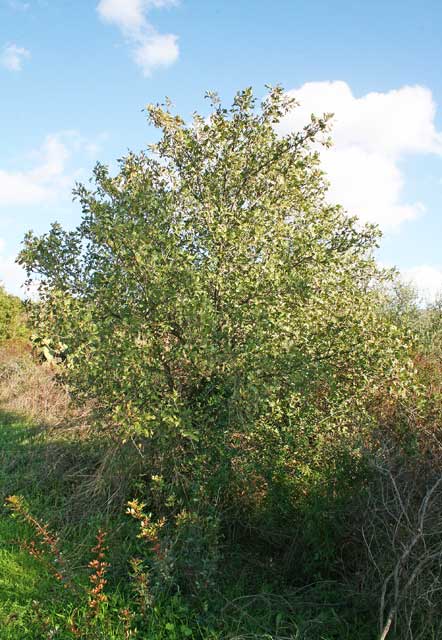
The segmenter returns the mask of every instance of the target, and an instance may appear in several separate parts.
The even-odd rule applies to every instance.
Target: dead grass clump
[[[441,615],[440,594],[442,587],[442,475],[419,459],[413,462],[390,447],[385,447],[373,461],[373,480],[367,488],[368,501],[365,506],[362,532],[369,562],[369,580],[378,592],[379,606],[379,640],[384,640],[391,636],[405,640],[414,640],[432,637],[441,637]],[[431,636],[431,630],[439,629]]]
[[[0,346],[0,404],[3,410],[25,415],[29,418],[38,423],[52,426],[65,422],[72,413],[70,398],[66,389],[56,381],[56,370],[54,366],[48,363],[40,364],[35,361],[32,355],[31,347],[26,341],[7,341]]]
[[[57,379],[57,364],[38,361],[34,356],[31,345],[25,341],[8,341],[0,345],[0,405],[1,419],[22,417],[26,421],[36,426],[28,451],[28,473],[32,473],[36,482],[65,486],[67,493],[66,499],[70,506],[66,508],[74,521],[92,512],[110,513],[122,508],[128,500],[130,482],[133,474],[138,475],[142,472],[144,462],[131,442],[124,445],[107,430],[98,426],[92,415],[98,408],[91,402],[81,407],[72,402],[69,392]]]

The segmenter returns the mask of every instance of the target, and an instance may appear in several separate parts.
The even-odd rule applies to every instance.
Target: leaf
[[[181,625],[180,628],[180,630],[185,637],[190,637],[193,635],[193,631],[187,626],[185,625]]]

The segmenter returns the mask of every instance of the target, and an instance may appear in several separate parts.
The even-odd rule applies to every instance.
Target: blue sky
[[[280,83],[300,100],[302,106],[282,125],[285,131],[301,126],[311,112],[335,111],[335,147],[323,157],[331,182],[330,198],[344,204],[350,212],[380,224],[384,232],[379,258],[384,264],[395,264],[424,289],[433,293],[442,286],[442,258],[439,247],[442,228],[442,79],[439,62],[442,58],[442,3],[432,0],[417,3],[404,0],[373,1],[235,0],[0,0],[0,278],[11,291],[18,292],[22,275],[13,262],[27,228],[43,233],[54,219],[73,227],[80,219],[79,206],[71,203],[70,191],[75,180],[87,180],[96,159],[115,165],[115,159],[150,142],[155,134],[147,127],[142,109],[145,104],[170,96],[181,115],[208,108],[203,98],[206,89],[216,89],[227,103],[238,89],[252,85],[259,96],[265,93],[264,85]]]

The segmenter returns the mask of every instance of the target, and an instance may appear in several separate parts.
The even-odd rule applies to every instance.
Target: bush
[[[18,297],[8,294],[0,284],[0,343],[6,340],[29,337],[28,330],[26,324],[26,320],[24,304]]]
[[[149,105],[148,121],[163,132],[160,141],[147,152],[125,157],[115,177],[100,163],[94,170],[95,188],[78,187],[74,190],[84,213],[78,229],[66,233],[57,223],[41,238],[28,234],[19,261],[40,283],[41,302],[33,310],[37,332],[64,346],[64,376],[75,398],[95,401],[97,423],[112,428],[122,442],[132,438],[148,463],[143,483],[148,506],[171,521],[181,512],[193,514],[198,503],[198,518],[211,517],[214,508],[225,517],[232,531],[253,531],[276,548],[292,545],[293,524],[301,514],[319,513],[322,502],[345,494],[358,473],[357,443],[363,433],[369,439],[372,420],[368,411],[382,392],[392,399],[404,394],[412,371],[407,341],[384,309],[380,292],[392,276],[378,268],[372,255],[380,234],[374,226],[362,226],[338,207],[327,204],[327,183],[318,163],[317,143],[327,144],[327,119],[313,119],[302,131],[279,137],[275,127],[295,105],[277,86],[258,107],[250,89],[238,93],[228,110],[211,94],[212,111],[208,119],[196,114],[191,125],[171,113],[169,106]],[[347,459],[348,473],[336,476],[337,461]],[[155,477],[163,478],[160,492],[153,491]]]

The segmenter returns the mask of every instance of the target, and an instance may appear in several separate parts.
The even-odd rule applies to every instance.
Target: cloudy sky
[[[210,0],[0,0],[0,279],[10,291],[18,293],[22,275],[14,260],[26,229],[43,233],[54,219],[71,228],[80,220],[79,206],[71,202],[71,189],[75,181],[86,181],[96,160],[112,164],[129,150],[138,150],[153,140],[154,132],[147,127],[142,109],[146,103],[160,101],[167,95],[186,118],[196,109],[204,113],[207,108],[203,96],[207,89],[217,90],[227,103],[239,88],[252,85],[259,96],[265,93],[265,84],[281,83],[302,104],[281,126],[285,132],[302,125],[311,113],[334,112],[334,147],[322,155],[331,184],[330,199],[344,205],[350,213],[379,224],[385,233],[378,258],[383,264],[396,265],[430,295],[442,287],[442,78],[439,64],[442,57],[442,4],[436,0],[332,0]]]

